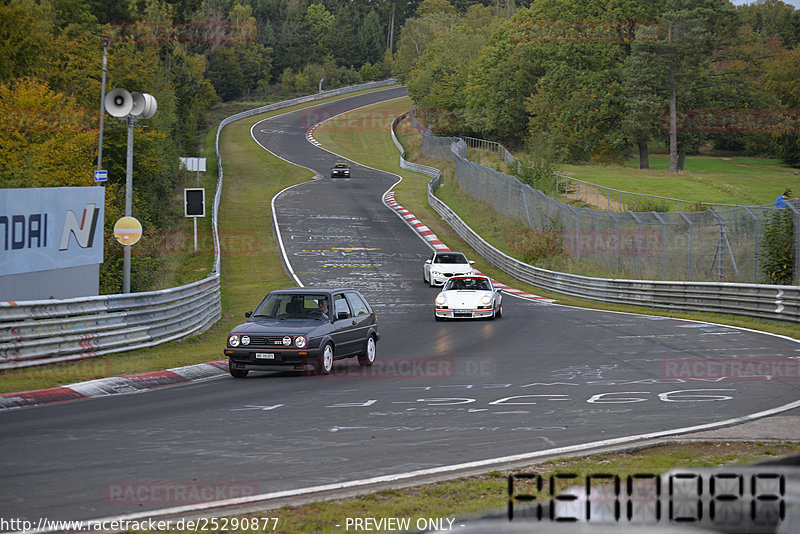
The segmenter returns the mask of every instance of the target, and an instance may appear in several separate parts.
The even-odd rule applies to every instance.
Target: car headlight
[[[249,345],[250,341],[250,340],[249,336],[241,336],[241,344],[244,345]]]
[[[446,303],[446,299],[444,295],[440,294],[435,299],[436,304],[441,306],[445,304]]]
[[[292,341],[291,337],[287,336],[285,336],[282,340],[283,345],[286,346],[290,346],[292,342]]]
[[[235,347],[239,346],[240,340],[239,336],[237,335],[231,335],[230,337],[229,335],[228,343],[231,347]]]
[[[492,299],[493,298],[489,295],[484,295],[481,299],[481,303],[485,305],[487,305],[491,303]]]
[[[294,341],[295,342],[295,346],[299,348],[303,348],[307,345],[307,340],[305,336],[297,336]]]

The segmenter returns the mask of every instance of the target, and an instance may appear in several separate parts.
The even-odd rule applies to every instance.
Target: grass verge
[[[658,475],[672,468],[693,468],[741,465],[799,453],[800,445],[791,443],[736,442],[689,442],[663,445],[636,451],[601,454],[546,461],[513,471],[493,471],[485,474],[428,484],[384,490],[355,497],[283,507],[240,516],[238,519],[277,518],[277,531],[286,534],[337,534],[344,531],[346,518],[409,518],[414,532],[417,520],[428,518],[454,518],[454,531],[461,520],[490,515],[497,518],[498,525],[503,522],[507,504],[507,475],[536,472],[545,478],[558,474],[576,475],[578,480],[583,480],[588,475],[600,472],[617,475],[622,479],[628,475],[644,473]]]

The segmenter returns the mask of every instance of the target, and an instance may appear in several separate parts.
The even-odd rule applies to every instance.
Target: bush
[[[635,201],[635,205],[630,207],[637,212],[666,212],[670,210],[665,200],[649,197],[638,197]]]
[[[793,215],[789,209],[773,212],[768,219],[760,245],[761,268],[765,283],[784,285],[789,285],[793,284],[795,257],[794,235],[795,231]]]
[[[545,228],[534,230],[521,230],[509,233],[509,250],[525,262],[532,264],[547,257],[558,256],[564,254],[564,250],[562,232],[560,226],[557,221],[550,220]]]

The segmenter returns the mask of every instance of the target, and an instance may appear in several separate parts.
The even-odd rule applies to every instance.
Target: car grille
[[[286,336],[250,336],[250,345],[275,346],[283,346],[283,338]]]

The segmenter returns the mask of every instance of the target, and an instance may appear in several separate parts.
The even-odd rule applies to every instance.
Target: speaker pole
[[[103,51],[102,74],[101,90],[100,113],[99,136],[98,154],[97,163],[97,170],[102,170],[103,140],[104,122],[105,99],[107,72],[107,53],[109,42],[109,38],[103,37]]]
[[[132,187],[133,147],[133,140],[135,119],[129,115],[126,119],[127,127],[127,151],[126,176],[125,216],[129,218],[132,214]],[[130,293],[131,263],[131,245],[123,245],[124,252],[123,279],[123,293]]]

